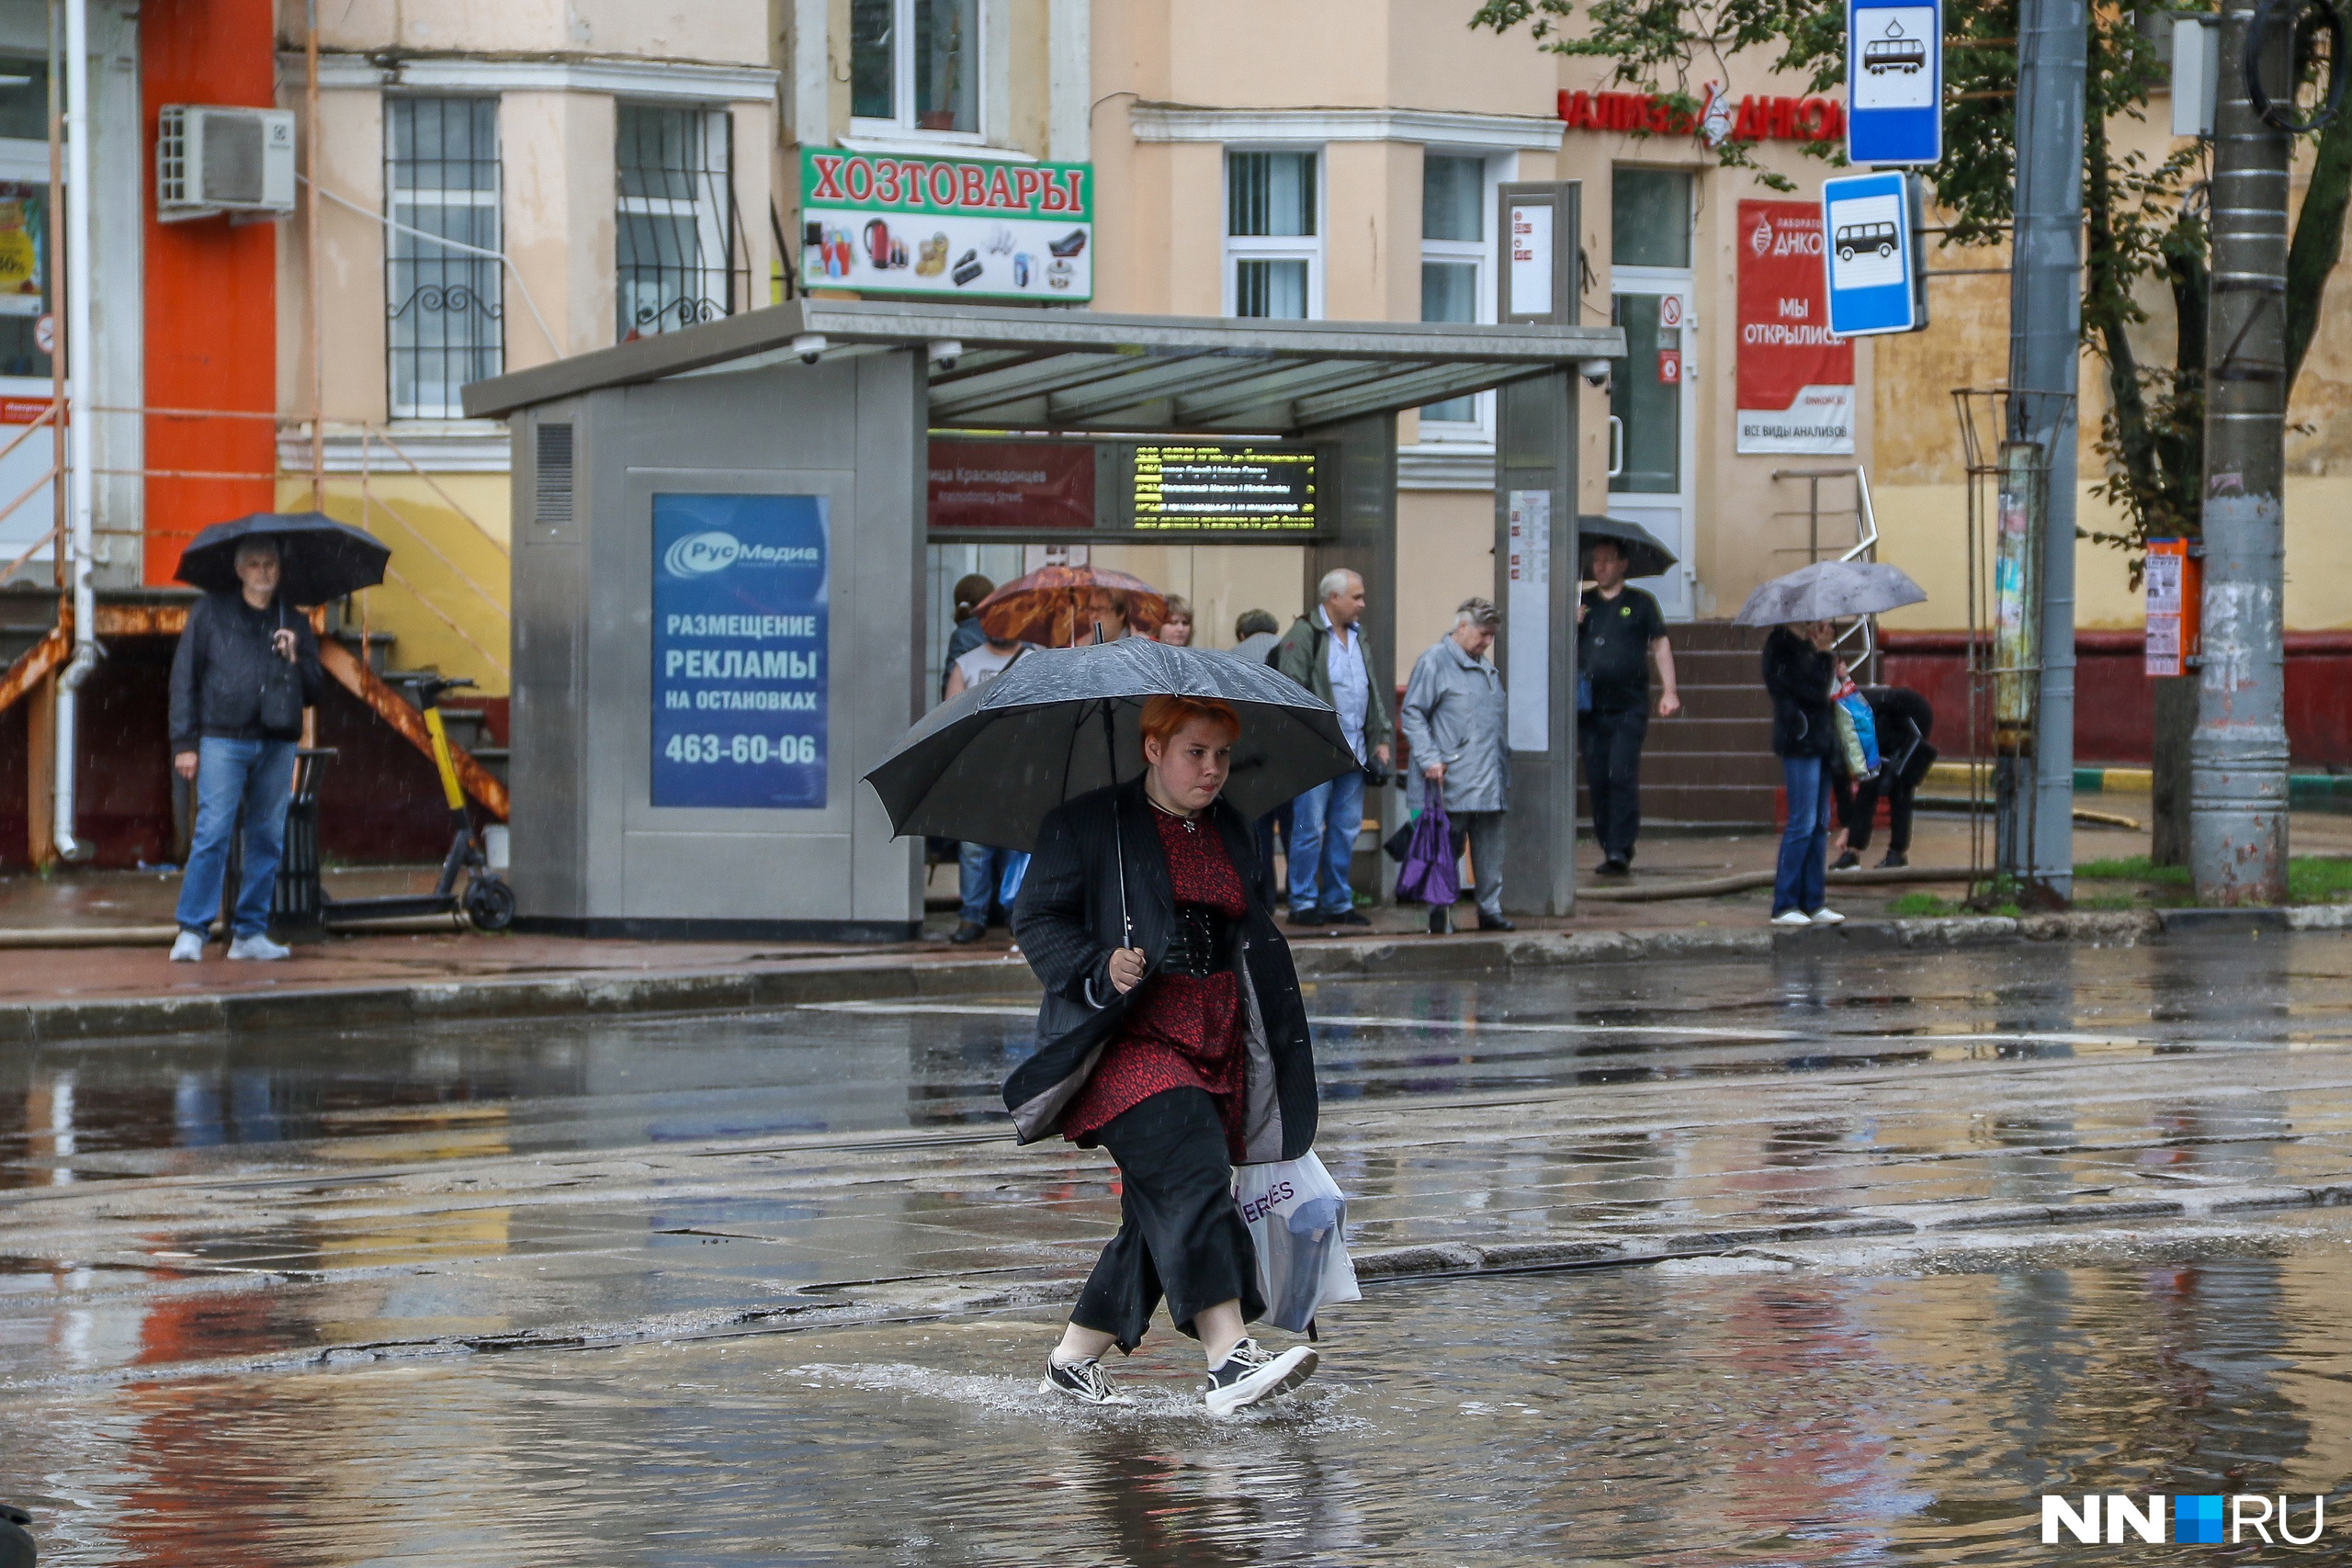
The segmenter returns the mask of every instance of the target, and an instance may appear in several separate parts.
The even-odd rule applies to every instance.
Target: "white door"
[[[1654,595],[1668,619],[1689,620],[1693,615],[1691,552],[1695,444],[1690,390],[1696,335],[1689,274],[1621,265],[1612,270],[1611,321],[1626,333],[1627,355],[1613,363],[1610,390],[1608,513],[1645,528],[1674,552],[1679,564],[1666,575],[1635,581]]]

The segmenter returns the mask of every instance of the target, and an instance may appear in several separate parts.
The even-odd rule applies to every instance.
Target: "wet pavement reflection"
[[[0,1059],[0,1188],[266,1167],[308,1168],[840,1132],[1001,1123],[997,1085],[1030,1047],[1034,999],[1016,995],[964,1001],[839,1004],[774,1013],[518,1022],[21,1048]],[[1643,1082],[1669,1083],[1944,1063],[2352,1043],[2352,970],[2340,936],[2270,938],[2109,950],[2065,948],[1792,957],[1773,963],[1610,965],[1504,978],[1323,982],[1309,996],[1325,1099],[1346,1102]]]
[[[1192,1393],[1192,1348],[1163,1332],[1120,1371],[1139,1398],[1133,1411],[1080,1412],[1035,1392],[1046,1322],[1000,1317],[337,1371],[24,1390],[0,1405],[0,1491],[36,1508],[50,1564],[676,1564],[826,1562],[1232,1564],[1284,1562],[2107,1563],[2113,1549],[2039,1544],[2039,1494],[2238,1492],[2333,1493],[2352,1463],[2352,1295],[2343,1289],[2352,1220],[2326,1211],[2289,1221],[2143,1239],[1992,1242],[1935,1260],[1855,1248],[1832,1258],[1714,1259],[1635,1270],[1390,1285],[1334,1317],[1326,1371],[1304,1399],[1227,1424],[1207,1420]],[[2173,1548],[2167,1561],[2245,1562],[2245,1553]],[[2279,1561],[2343,1562],[2347,1550],[2327,1542]]]

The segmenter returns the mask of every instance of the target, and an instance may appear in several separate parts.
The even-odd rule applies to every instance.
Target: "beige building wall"
[[[319,293],[326,512],[375,533],[393,548],[392,574],[361,609],[373,637],[390,639],[391,664],[472,676],[491,696],[508,689],[507,432],[500,422],[390,417],[385,179],[387,100],[400,94],[495,100],[500,162],[500,301],[505,368],[518,369],[610,345],[616,339],[616,123],[621,102],[638,101],[727,110],[734,210],[732,308],[765,305],[775,252],[769,213],[778,134],[767,0],[677,0],[648,6],[614,0],[525,0],[489,8],[456,0],[358,0],[322,9],[318,178],[332,198],[320,209]],[[311,504],[311,276],[303,213],[280,231],[279,400],[289,426],[280,437],[280,506]],[[298,46],[280,55],[281,104],[301,111],[308,64]],[[302,8],[289,6],[280,33],[291,47],[302,43]]]

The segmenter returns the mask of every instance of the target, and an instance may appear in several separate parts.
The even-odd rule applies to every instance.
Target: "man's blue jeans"
[[[181,929],[205,931],[220,910],[226,864],[241,804],[243,809],[243,881],[233,915],[232,932],[237,937],[266,934],[281,852],[298,741],[246,740],[208,737],[199,740],[197,816],[176,915]]]
[[[1783,758],[1788,816],[1778,855],[1772,912],[1775,916],[1792,909],[1810,915],[1825,906],[1826,855],[1833,794],[1830,764],[1826,758],[1811,756]]]
[[[1287,852],[1290,908],[1293,919],[1306,919],[1319,910],[1330,914],[1345,913],[1354,908],[1351,872],[1355,840],[1361,829],[1365,779],[1361,770],[1353,770],[1295,798]]]
[[[967,840],[961,844],[959,862],[961,907],[960,920],[985,927],[988,923],[991,902],[995,899],[1005,870],[1014,852]]]

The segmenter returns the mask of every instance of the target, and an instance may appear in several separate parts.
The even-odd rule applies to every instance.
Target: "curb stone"
[[[184,997],[65,1000],[0,1005],[0,1045],[169,1035],[244,1035],[295,1029],[396,1028],[440,1022],[734,1010],[776,1011],[807,1003],[1029,997],[1036,987],[1026,964],[1011,956],[911,961],[895,953],[693,973],[440,981]],[[2027,942],[2129,947],[2173,935],[2352,931],[2352,904],[2267,909],[2096,911],[1848,922],[1832,928],[1466,934],[1442,938],[1378,938],[1309,942],[1293,947],[1304,980],[1478,975],[1659,960],[1748,960],[1852,952],[1955,950]]]

